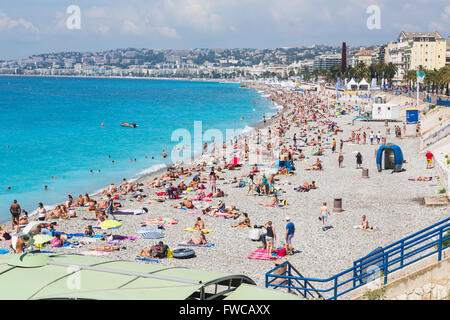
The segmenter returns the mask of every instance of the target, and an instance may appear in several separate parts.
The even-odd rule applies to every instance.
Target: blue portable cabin
[[[417,109],[407,109],[406,112],[406,122],[409,123],[418,123],[419,119],[419,110]]]
[[[392,170],[395,172],[401,172],[403,163],[403,154],[400,147],[396,145],[392,144],[387,144],[381,146],[378,150],[376,160],[378,171],[380,172],[383,170]],[[384,155],[384,161],[382,160]]]

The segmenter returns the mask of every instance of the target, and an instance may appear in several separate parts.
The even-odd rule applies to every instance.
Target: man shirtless
[[[19,219],[21,211],[21,207],[20,206],[17,202],[17,200],[14,200],[12,206],[11,204],[10,210],[12,217],[12,228],[13,228],[17,225],[19,225]]]

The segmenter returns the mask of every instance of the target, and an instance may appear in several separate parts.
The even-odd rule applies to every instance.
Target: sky
[[[309,46],[315,44],[339,45],[344,41],[351,46],[377,45],[394,41],[401,31],[414,32],[440,32],[443,37],[450,36],[450,0],[125,0],[24,0],[14,1],[0,0],[0,60],[24,58],[34,54],[68,51],[97,51],[121,48],[183,49],[196,48],[271,48],[297,46]],[[67,20],[73,21],[72,12],[67,13],[68,7],[74,5],[80,7],[80,29],[67,28]],[[376,11],[368,10],[374,6],[379,9],[379,16]]]

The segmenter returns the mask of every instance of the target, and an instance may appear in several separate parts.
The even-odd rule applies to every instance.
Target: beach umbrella
[[[107,221],[103,221],[99,226],[103,229],[107,229],[116,228],[122,226],[122,223],[120,221],[114,220],[105,220]]]
[[[147,239],[159,239],[164,238],[164,234],[161,233],[156,231],[151,231],[142,234],[142,238]]]
[[[39,225],[41,224],[45,224],[47,222],[35,221],[29,223],[20,231],[24,234],[28,234],[29,233]]]
[[[50,236],[45,234],[38,234],[33,237],[34,243],[35,245],[40,246],[45,243],[49,242],[54,238]]]

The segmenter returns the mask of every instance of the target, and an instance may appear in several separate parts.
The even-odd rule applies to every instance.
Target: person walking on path
[[[342,168],[344,157],[342,153],[340,153],[338,157],[338,164],[339,168]]]
[[[356,168],[358,169],[362,168],[362,156],[360,152],[358,152],[356,156],[356,166],[357,164]]]
[[[211,189],[213,194],[217,192],[216,185],[216,181],[217,177],[214,171],[214,168],[212,168],[210,174],[209,178],[210,178]]]
[[[328,217],[330,214],[330,212],[327,206],[327,203],[325,202],[323,202],[323,206],[321,207],[320,212],[319,220],[323,221],[322,222],[322,230],[325,231],[326,231],[327,225],[327,221]]]
[[[19,225],[19,219],[21,211],[21,207],[20,206],[17,202],[17,200],[14,200],[13,203],[10,208],[10,212],[12,216],[12,228],[13,228],[18,225]]]
[[[431,169],[432,167],[433,160],[434,158],[434,154],[430,151],[428,150],[426,154],[427,169]]]
[[[116,218],[113,213],[114,213],[114,201],[109,193],[107,196],[108,197],[107,206],[106,210],[107,214],[112,216],[115,221],[116,219]]]
[[[286,250],[288,255],[292,255],[294,254],[292,244],[292,239],[294,235],[295,231],[295,227],[294,224],[289,217],[286,217],[286,223],[287,221],[285,237],[286,245]]]

